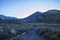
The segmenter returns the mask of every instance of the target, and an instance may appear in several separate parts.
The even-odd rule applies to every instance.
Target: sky
[[[0,0],[0,15],[4,15],[14,17],[20,18],[24,18],[32,14],[37,11],[44,12],[48,10],[56,9],[60,10],[60,0]]]

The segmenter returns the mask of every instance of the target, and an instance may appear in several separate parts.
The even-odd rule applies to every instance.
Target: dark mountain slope
[[[39,15],[42,13],[38,11],[29,16],[23,19],[20,19],[20,21],[25,22],[30,21],[34,19]]]
[[[44,21],[51,23],[60,23],[60,10],[47,10],[49,11],[42,13],[46,16],[46,20]]]
[[[53,9],[55,10],[49,10],[43,13],[42,13],[38,11],[27,17],[23,19],[18,19],[14,17],[4,16],[5,15],[0,15],[0,20],[1,18],[0,22],[2,20],[8,22],[19,22],[32,23],[60,23],[60,10],[59,10]]]
[[[42,23],[40,22],[47,23],[60,23],[60,10],[48,10],[48,11],[38,15],[39,16],[37,16],[32,20],[26,22],[29,23],[29,22],[32,23]]]
[[[0,15],[0,20],[2,21],[3,20],[5,22],[14,22],[18,20],[17,18],[13,17],[6,16],[2,15]]]

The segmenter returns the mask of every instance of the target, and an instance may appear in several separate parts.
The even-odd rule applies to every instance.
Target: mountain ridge
[[[10,17],[2,15],[0,15],[0,18],[4,19],[4,17],[6,21],[13,21],[11,22],[15,21],[13,22],[18,21],[28,23],[42,23],[40,22],[45,23],[60,23],[59,19],[60,21],[60,10],[54,10],[56,9],[52,10],[49,10],[43,13],[38,11],[27,17],[23,19],[19,19],[14,17]]]

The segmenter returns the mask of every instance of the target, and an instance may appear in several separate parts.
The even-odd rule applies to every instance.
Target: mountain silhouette
[[[43,13],[39,14],[37,15],[39,16],[37,16],[33,19],[29,21],[26,22],[29,23],[42,23],[40,22],[45,23],[60,23],[60,10],[53,9],[55,10],[49,10]]]
[[[2,15],[0,15],[0,19],[6,22],[14,22],[18,20],[17,18],[13,17],[6,16]]]
[[[4,16],[5,15],[0,15],[0,20],[1,18],[0,22],[2,20],[9,22],[15,22],[19,21],[19,22],[32,23],[60,23],[60,10],[52,9],[54,10],[49,10],[43,13],[38,11],[27,17],[23,19],[19,19],[14,17]]]
[[[60,10],[53,9],[55,10],[48,10],[48,11],[43,13],[43,16],[44,14],[46,18],[45,22],[54,23],[60,23],[59,19],[60,21]]]
[[[27,17],[23,19],[21,19],[19,20],[25,22],[30,21],[34,19],[39,15],[42,13],[38,11],[34,13]]]

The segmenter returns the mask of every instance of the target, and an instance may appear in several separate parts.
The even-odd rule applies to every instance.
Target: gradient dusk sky
[[[4,15],[9,16],[20,18],[23,18],[28,16],[37,11],[44,12],[48,10],[55,9],[56,9],[60,10],[60,0],[0,0],[0,14]]]

